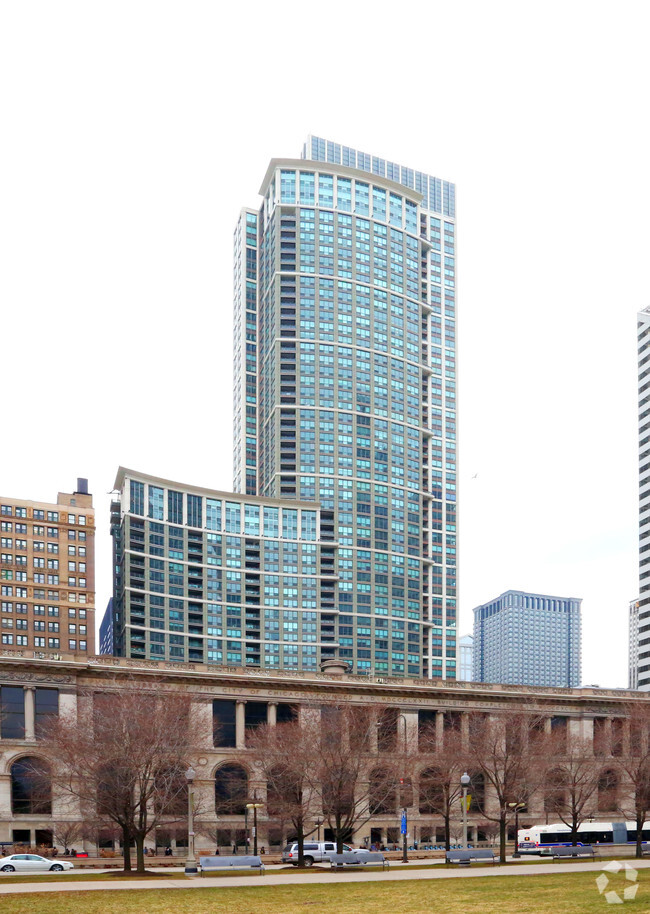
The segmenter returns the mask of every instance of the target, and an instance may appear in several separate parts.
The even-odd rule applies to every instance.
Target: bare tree
[[[521,712],[498,715],[474,715],[470,721],[470,736],[468,750],[468,757],[471,769],[482,774],[487,792],[489,787],[497,810],[491,811],[490,802],[482,802],[481,814],[499,824],[499,841],[500,859],[502,863],[506,860],[507,824],[513,814],[514,805],[526,802],[543,777],[543,766],[540,762],[538,748],[543,738],[542,719],[531,713]]]
[[[379,755],[376,746],[378,724],[382,718],[382,709],[375,706],[362,707],[345,704],[323,706],[319,722],[313,718],[303,723],[306,754],[304,759],[307,779],[311,792],[318,797],[325,818],[334,834],[338,853],[342,852],[344,841],[350,840],[355,831],[375,813],[389,809],[396,812],[398,783],[400,765],[397,757],[386,754]]]
[[[142,683],[108,683],[105,691],[85,696],[88,708],[78,714],[64,713],[48,722],[42,744],[42,752],[52,765],[54,781],[61,795],[76,799],[87,809],[93,809],[96,816],[114,822],[122,831],[124,846],[124,870],[131,871],[130,842],[136,844],[137,872],[144,872],[144,840],[156,826],[179,817],[180,808],[187,796],[187,782],[184,776],[190,756],[190,700],[188,696],[163,690],[160,682]]]
[[[499,824],[493,820],[479,823],[478,827],[485,835],[488,842],[493,846],[497,837],[499,834]]]
[[[82,840],[87,835],[87,829],[84,823],[79,821],[55,821],[52,828],[53,840],[64,847],[66,852],[77,842]]]
[[[466,754],[463,750],[461,734],[458,729],[450,729],[444,732],[442,746],[437,741],[435,723],[425,724],[419,735],[419,747],[420,753],[418,761],[423,763],[419,778],[419,813],[435,813],[443,818],[445,833],[445,849],[450,850],[451,826],[453,811],[461,796],[462,790],[460,779],[467,765]]]
[[[304,866],[304,838],[315,830],[314,819],[320,796],[308,774],[308,769],[314,760],[309,758],[311,733],[309,727],[302,726],[298,720],[292,720],[274,726],[262,725],[248,735],[248,744],[259,772],[263,775],[267,785],[267,813],[281,821],[290,822],[295,832],[298,845],[298,866]]]
[[[629,726],[629,745],[618,762],[618,766],[625,776],[624,783],[624,791],[621,801],[621,809],[625,817],[634,819],[636,824],[636,857],[640,859],[642,855],[643,830],[650,810],[650,707],[646,702],[637,701],[629,703],[625,711]]]
[[[601,766],[593,755],[593,742],[565,731],[565,727],[549,736],[546,742],[544,754],[547,758],[557,760],[548,765],[544,785],[546,811],[554,814],[569,828],[572,846],[577,844],[579,827],[586,820],[594,815],[597,810],[597,796]]]

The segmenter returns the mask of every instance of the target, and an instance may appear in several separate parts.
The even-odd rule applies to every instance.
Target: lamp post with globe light
[[[466,850],[468,846],[467,831],[467,790],[471,780],[466,771],[461,777],[460,781],[462,789],[462,812],[463,834],[463,846]]]
[[[188,787],[188,852],[186,860],[185,871],[186,874],[195,874],[198,872],[195,858],[194,845],[193,806],[194,805],[193,782],[197,772],[190,766],[185,773]]]

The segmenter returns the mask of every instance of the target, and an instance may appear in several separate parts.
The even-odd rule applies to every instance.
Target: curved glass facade
[[[347,160],[369,165],[366,170],[330,161],[273,160],[264,180],[256,246],[256,337],[246,339],[256,366],[255,399],[245,407],[256,409],[255,434],[248,445],[241,436],[242,400],[236,408],[236,485],[244,489],[244,474],[237,469],[250,457],[257,475],[250,474],[250,493],[268,497],[313,500],[334,511],[338,545],[338,652],[356,671],[395,676],[455,677],[456,529],[455,227],[453,217],[436,216],[429,208],[429,177],[330,143],[332,155],[347,149]],[[236,326],[241,326],[245,294],[235,281]],[[327,156],[325,141],[309,138],[313,154]],[[413,181],[409,187],[387,177],[389,164],[391,173]],[[235,396],[243,390],[241,372],[236,369]],[[238,230],[240,238],[251,211],[245,211]],[[242,352],[244,341],[236,329],[235,348]]]

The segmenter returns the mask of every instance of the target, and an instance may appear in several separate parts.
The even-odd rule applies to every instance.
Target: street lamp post
[[[196,773],[194,769],[190,766],[185,773],[188,786],[188,852],[186,860],[185,871],[186,874],[197,874],[197,867],[195,858],[194,845],[193,806],[194,802],[193,789],[193,783]]]
[[[518,824],[518,820],[519,812],[525,807],[526,803],[508,803],[510,808],[514,809],[515,813],[515,847],[512,857],[518,859],[522,856],[519,851],[518,836],[519,827]]]
[[[317,840],[320,844],[320,829],[323,822],[324,821],[319,818],[318,817],[315,823],[317,827]]]
[[[403,805],[401,819],[402,847],[402,863],[408,863],[407,844],[407,807]],[[398,719],[401,719],[403,726],[403,745],[402,745],[404,756],[404,769],[407,770],[408,738],[407,720],[404,714],[400,714]],[[406,783],[406,778],[399,778],[400,790],[400,802],[404,803],[405,797],[404,795]]]
[[[466,850],[468,846],[467,829],[467,789],[471,780],[466,771],[461,777],[460,781],[462,789],[462,812],[463,834],[463,846]]]
[[[253,809],[253,852],[254,856],[257,856],[257,810],[263,806],[264,804],[256,802],[246,804],[246,811]]]

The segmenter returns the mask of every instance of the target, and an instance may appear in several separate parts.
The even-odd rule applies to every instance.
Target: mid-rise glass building
[[[474,609],[474,634],[473,647],[474,681],[537,686],[575,688],[581,684],[581,599],[568,598],[510,590],[493,600]]]
[[[234,488],[240,492],[265,498],[314,500],[333,513],[338,545],[339,656],[355,671],[398,676],[456,677],[457,540],[456,409],[456,237],[454,185],[425,173],[311,135],[300,159],[272,159],[262,182],[260,209],[243,209],[235,233],[235,281]]]
[[[111,507],[111,529],[114,547],[113,642],[116,655],[134,658],[296,670],[318,670],[322,662],[334,659],[336,650],[335,550],[333,512],[323,511],[312,501],[269,499],[206,489],[120,468],[115,483],[116,494]]]

